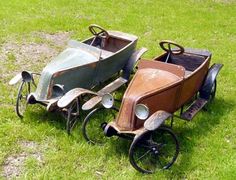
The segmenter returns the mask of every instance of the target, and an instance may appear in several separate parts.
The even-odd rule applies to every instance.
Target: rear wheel
[[[204,111],[207,111],[208,110],[210,105],[213,101],[215,98],[217,85],[217,81],[215,80],[211,89],[209,98],[207,103],[203,108]]]
[[[78,121],[79,117],[79,112],[80,108],[79,104],[79,100],[77,97],[71,104],[67,110],[67,116],[66,129],[68,134],[70,134],[72,130],[75,126]]]
[[[101,107],[95,109],[88,114],[84,120],[83,124],[82,125],[82,130],[84,138],[90,143],[92,144],[96,144],[100,145],[104,144],[106,137],[104,134],[103,129],[103,128],[106,124],[114,119],[118,111],[118,109],[114,107],[107,109],[103,107]]]
[[[28,82],[22,81],[19,87],[18,92],[16,103],[16,112],[19,117],[22,118],[27,106],[27,98],[30,93],[31,87],[30,88],[30,83]]]
[[[217,85],[217,81],[215,80],[212,87],[210,95],[209,102],[213,101],[215,98],[216,91]]]
[[[144,133],[135,139],[134,140],[130,147],[129,154],[129,159],[132,166],[137,170],[143,173],[153,173],[155,170],[160,169],[168,169],[175,161],[178,155],[179,151],[179,144],[177,139],[175,135],[172,130],[166,127],[161,127],[154,131],[148,131]]]

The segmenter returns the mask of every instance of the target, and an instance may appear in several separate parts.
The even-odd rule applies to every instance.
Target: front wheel
[[[129,159],[132,166],[137,170],[143,173],[152,173],[156,171],[154,170],[161,169],[168,169],[175,161],[178,155],[179,151],[179,144],[177,139],[175,135],[171,129],[166,127],[161,127],[154,131],[148,131],[137,137],[132,143],[130,147],[129,154]]]
[[[17,115],[21,118],[23,118],[23,115],[26,109],[28,103],[27,102],[27,98],[30,93],[31,87],[30,88],[30,83],[28,82],[22,81],[19,87],[18,92],[16,103],[16,109],[15,107]]]
[[[111,121],[114,120],[115,117],[118,111],[118,109],[114,107],[107,109],[103,107],[102,107],[92,110],[86,117],[82,125],[82,129],[83,135],[86,140],[87,141],[92,144],[96,144],[100,145],[104,144],[106,138],[103,132],[103,128],[106,124],[106,123]]]
[[[79,100],[77,97],[70,105],[68,109],[67,108],[67,112],[66,121],[67,119],[66,125],[66,129],[68,134],[70,134],[72,130],[78,121],[79,117],[78,118],[79,114],[80,107],[79,104]]]

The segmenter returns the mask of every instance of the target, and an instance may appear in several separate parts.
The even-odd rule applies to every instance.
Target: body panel
[[[61,53],[46,66],[43,70],[37,87],[36,94],[36,100],[41,101],[50,98],[52,94],[51,89],[54,84],[60,84],[64,85],[64,88],[66,92],[72,88],[78,87],[79,84],[86,88],[90,87],[92,84],[94,74],[94,70],[99,59],[100,53],[99,49],[89,46],[85,44],[81,43],[81,48],[68,48]],[[84,79],[79,78],[78,77],[84,76]],[[75,78],[79,79],[76,82]],[[89,49],[85,49],[86,46]]]
[[[190,100],[193,95],[196,94],[202,85],[203,82],[208,70],[210,62],[211,56],[205,58],[204,62],[196,69],[192,72],[192,74],[188,76],[184,79],[182,87],[181,94],[179,98],[178,107],[179,108],[189,100]]]
[[[171,88],[176,85],[179,84],[182,79],[178,76],[169,72],[158,69],[146,68],[137,71],[124,96],[119,114],[118,115],[116,123],[123,130],[128,130],[137,128],[135,121],[134,112],[134,108],[137,103],[142,102],[143,97],[144,98],[149,97],[154,95],[156,91],[172,92],[167,89]],[[147,104],[149,103],[145,103],[143,104]]]
[[[43,70],[35,93],[35,97],[37,101],[47,102],[52,96],[52,89],[53,85],[58,84],[64,85],[63,86],[65,93],[74,88],[80,87],[81,88],[91,89],[98,84],[107,80],[113,75],[122,69],[125,65],[129,59],[129,58],[135,50],[136,45],[138,37],[120,32],[112,31],[108,31],[110,35],[107,44],[103,47],[95,47],[90,45],[90,41],[92,41],[93,37],[86,40],[82,42],[73,41],[73,47],[69,47],[61,53],[46,66]]]
[[[127,47],[118,52],[112,56],[111,56],[106,59],[101,59],[98,64],[98,68],[96,76],[96,83],[103,82],[113,75],[114,74],[121,70],[125,65],[129,59],[129,58],[135,50],[136,44],[136,42],[134,42]]]
[[[135,131],[143,127],[145,120],[140,120],[135,116],[134,112],[136,104],[143,104],[148,107],[150,116],[157,111],[162,110],[169,113],[173,113],[194,96],[201,86],[207,73],[211,57],[211,55],[208,51],[194,50],[191,49],[180,55],[171,55],[166,64],[167,53],[153,59],[155,61],[140,60],[139,68],[124,95],[119,113],[116,119],[114,128],[118,128],[120,132],[130,132]]]

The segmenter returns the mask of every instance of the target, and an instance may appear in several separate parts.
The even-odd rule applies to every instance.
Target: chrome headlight
[[[114,99],[112,95],[108,93],[106,95],[105,93],[102,97],[101,103],[104,107],[109,109],[110,108],[112,107],[114,103]]]
[[[135,108],[135,114],[137,117],[138,118],[142,120],[144,120],[148,118],[149,114],[149,109],[146,105],[142,104],[137,104]]]

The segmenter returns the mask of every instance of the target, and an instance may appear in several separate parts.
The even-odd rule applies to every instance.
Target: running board
[[[105,93],[110,93],[116,90],[123,85],[128,82],[128,80],[122,77],[120,77],[118,78],[103,88],[97,92],[97,94],[102,95],[107,94]]]
[[[208,101],[202,98],[198,98],[197,100],[193,102],[187,110],[181,114],[180,118],[185,119],[183,120],[191,121],[196,114],[205,106]]]

